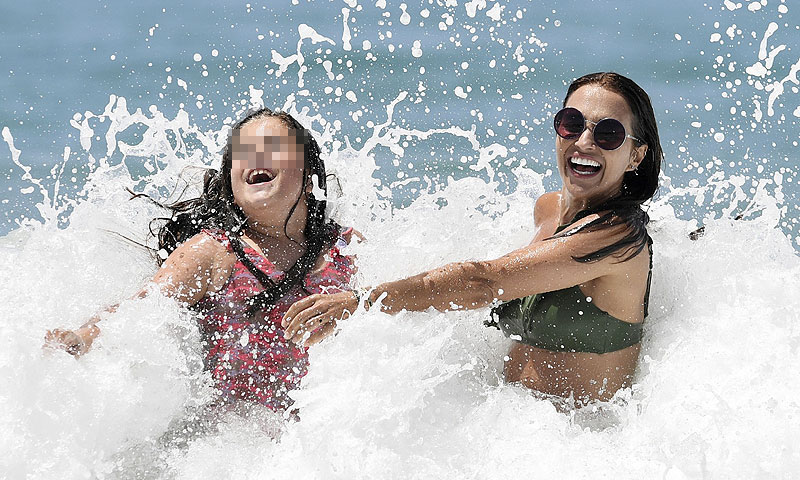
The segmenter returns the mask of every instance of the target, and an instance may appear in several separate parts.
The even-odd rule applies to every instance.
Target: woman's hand
[[[348,318],[358,308],[359,302],[354,292],[346,291],[334,294],[316,294],[302,299],[294,303],[285,314],[281,324],[285,330],[284,337],[298,344],[309,346],[319,342],[334,332],[338,321]]]
[[[92,325],[82,327],[74,331],[71,330],[59,329],[48,330],[45,336],[45,347],[57,349],[62,349],[76,357],[76,358],[88,352],[94,340],[99,333],[98,327]]]

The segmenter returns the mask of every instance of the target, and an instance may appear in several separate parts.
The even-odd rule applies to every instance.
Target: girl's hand
[[[76,357],[76,358],[88,352],[92,344],[93,340],[99,332],[99,329],[95,326],[87,328],[83,327],[75,331],[58,329],[48,330],[45,336],[45,343],[44,347],[64,350]]]
[[[334,332],[338,321],[348,318],[358,307],[359,303],[354,292],[347,291],[334,294],[315,294],[295,302],[286,313],[281,323],[285,330],[284,337],[296,343],[309,346],[319,342]]]

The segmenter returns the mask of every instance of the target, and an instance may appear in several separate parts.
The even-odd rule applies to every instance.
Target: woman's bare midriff
[[[549,395],[567,398],[572,397],[579,406],[595,400],[609,400],[619,389],[629,386],[632,382],[640,350],[639,343],[621,350],[602,354],[589,353],[555,352],[534,347],[514,341],[504,366],[506,382],[518,382],[527,387]]]

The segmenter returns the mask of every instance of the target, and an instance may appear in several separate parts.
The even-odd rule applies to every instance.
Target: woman
[[[201,313],[200,324],[206,347],[206,366],[214,379],[223,405],[242,400],[260,403],[275,411],[283,411],[293,403],[286,393],[296,387],[307,370],[307,350],[286,340],[279,322],[293,302],[311,293],[349,290],[349,282],[354,270],[352,259],[340,254],[339,248],[348,242],[353,229],[345,230],[325,219],[326,201],[313,197],[314,186],[326,191],[326,174],[319,147],[311,135],[291,115],[262,109],[251,113],[234,125],[219,171],[211,170],[206,174],[202,196],[170,205],[173,214],[158,231],[159,253],[169,254],[152,280],[162,293],[187,304]],[[46,342],[78,356],[86,353],[100,332],[96,316],[76,331],[56,329],[47,333]]]
[[[630,385],[636,367],[649,294],[652,248],[646,228],[649,218],[640,206],[655,194],[662,155],[654,114],[648,95],[630,79],[615,73],[596,73],[580,77],[570,85],[562,109],[555,116],[557,166],[563,183],[561,191],[546,193],[536,200],[532,243],[495,260],[456,263],[401,280],[381,284],[362,297],[367,308],[380,299],[382,311],[392,313],[405,310],[480,308],[498,301],[507,302],[493,309],[494,322],[514,340],[505,364],[505,378],[547,394],[574,399],[579,405],[595,400],[608,400],[621,388]],[[342,293],[333,295],[314,295],[293,304],[282,321],[291,340],[316,342],[331,329],[319,329],[357,309],[361,295]]]

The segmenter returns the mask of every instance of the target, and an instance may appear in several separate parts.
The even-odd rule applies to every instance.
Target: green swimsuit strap
[[[563,351],[597,353],[608,353],[632,346],[642,340],[643,324],[626,322],[609,314],[595,305],[577,286],[521,298],[504,303],[493,309],[491,319],[485,324],[499,328],[510,337],[525,344],[552,351]],[[647,284],[643,305],[645,318],[647,316],[652,275],[652,239],[648,236],[649,268]],[[567,226],[560,226],[557,232],[562,230]]]

